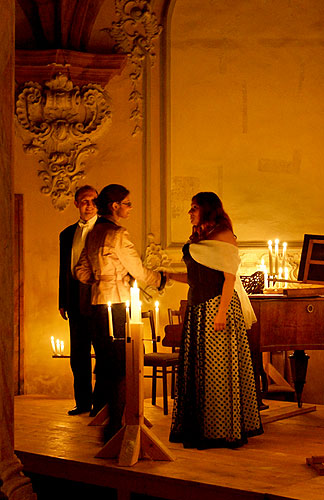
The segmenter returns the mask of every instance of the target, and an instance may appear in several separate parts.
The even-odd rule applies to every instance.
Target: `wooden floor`
[[[101,427],[88,426],[90,419],[87,414],[73,417],[67,415],[67,411],[73,407],[73,400],[50,399],[40,396],[17,396],[15,400],[15,450],[27,471],[117,489],[119,500],[130,499],[130,492],[175,500],[238,500],[277,500],[281,499],[324,500],[324,476],[320,476],[306,464],[306,457],[324,455],[324,406],[317,405],[316,411],[286,419],[264,424],[264,434],[250,439],[248,444],[237,450],[220,449],[200,450],[185,449],[179,444],[170,444],[168,438],[171,416],[164,416],[161,406],[152,407],[149,400],[145,400],[145,415],[153,425],[152,431],[171,451],[175,458],[175,462],[141,460],[133,467],[118,467],[116,460],[93,458],[101,447]],[[262,412],[264,422],[271,420],[274,413],[297,406],[293,403],[268,401],[270,409]]]

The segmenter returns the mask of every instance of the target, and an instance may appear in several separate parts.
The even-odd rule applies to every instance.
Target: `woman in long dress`
[[[176,392],[170,436],[170,442],[182,442],[185,447],[194,447],[200,449],[212,447],[239,447],[246,443],[248,437],[263,433],[258,407],[253,369],[246,330],[256,319],[249,300],[237,275],[240,261],[236,240],[229,217],[224,211],[221,201],[215,193],[202,192],[193,197],[189,213],[193,229],[189,242],[183,246],[183,258],[187,268],[187,273],[170,273],[168,278],[189,283],[188,303],[184,325]]]

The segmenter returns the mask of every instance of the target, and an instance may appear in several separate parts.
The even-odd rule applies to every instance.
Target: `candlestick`
[[[129,309],[130,303],[128,299],[126,302],[126,336],[127,342],[129,342],[131,341],[131,337],[130,320],[130,316]]]
[[[275,273],[276,277],[278,275],[279,267],[279,239],[275,239]]]
[[[268,241],[269,259],[269,273],[271,277],[273,274],[273,267],[272,250],[272,241],[270,240]]]
[[[155,323],[156,337],[160,336],[159,335],[159,303],[157,300],[155,303]]]
[[[137,282],[135,281],[133,286],[130,291],[131,293],[131,321],[137,323],[141,322],[141,304],[139,298],[139,289],[137,285]]]
[[[264,272],[264,288],[268,288],[268,276],[267,272]]]
[[[108,317],[109,335],[110,337],[114,337],[113,328],[112,313],[111,306],[111,302],[108,302]]]

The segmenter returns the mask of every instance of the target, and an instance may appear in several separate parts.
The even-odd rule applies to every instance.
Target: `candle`
[[[64,342],[62,339],[60,343],[61,354],[63,355],[64,353]]]
[[[56,341],[56,351],[59,356],[60,354],[60,341],[58,338]]]
[[[155,303],[155,325],[156,335],[158,338],[159,334],[159,303],[157,300]]]
[[[131,338],[130,321],[130,315],[129,311],[130,303],[128,299],[126,302],[126,336],[127,340]]]
[[[285,241],[283,244],[282,262],[282,266],[285,270],[286,269],[285,266],[286,254],[287,248],[287,244]]]
[[[279,239],[275,239],[275,273],[276,277],[278,275],[279,267]]]
[[[261,260],[260,271],[263,272],[264,276],[264,288],[268,288],[268,279],[267,268],[264,262],[265,262],[263,257]]]
[[[139,298],[139,289],[137,285],[137,282],[135,281],[133,286],[130,291],[131,293],[131,318],[132,322],[138,323],[141,322],[141,304]]]
[[[56,352],[54,338],[54,336],[51,336],[51,344],[53,353],[55,356]]]
[[[270,239],[268,242],[269,258],[269,273],[271,277],[273,274],[273,268],[272,251],[272,242]]]
[[[111,302],[108,302],[108,317],[109,335],[110,337],[114,337],[113,330],[112,312],[111,307]]]
[[[285,280],[288,280],[289,278],[289,274],[287,266],[286,268],[285,266],[284,271]],[[285,286],[286,289],[288,285],[288,284],[286,281]]]

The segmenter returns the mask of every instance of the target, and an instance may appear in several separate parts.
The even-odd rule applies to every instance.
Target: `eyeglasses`
[[[131,206],[132,208],[132,202],[128,201],[130,202],[119,202],[120,205],[124,205],[130,208]]]

